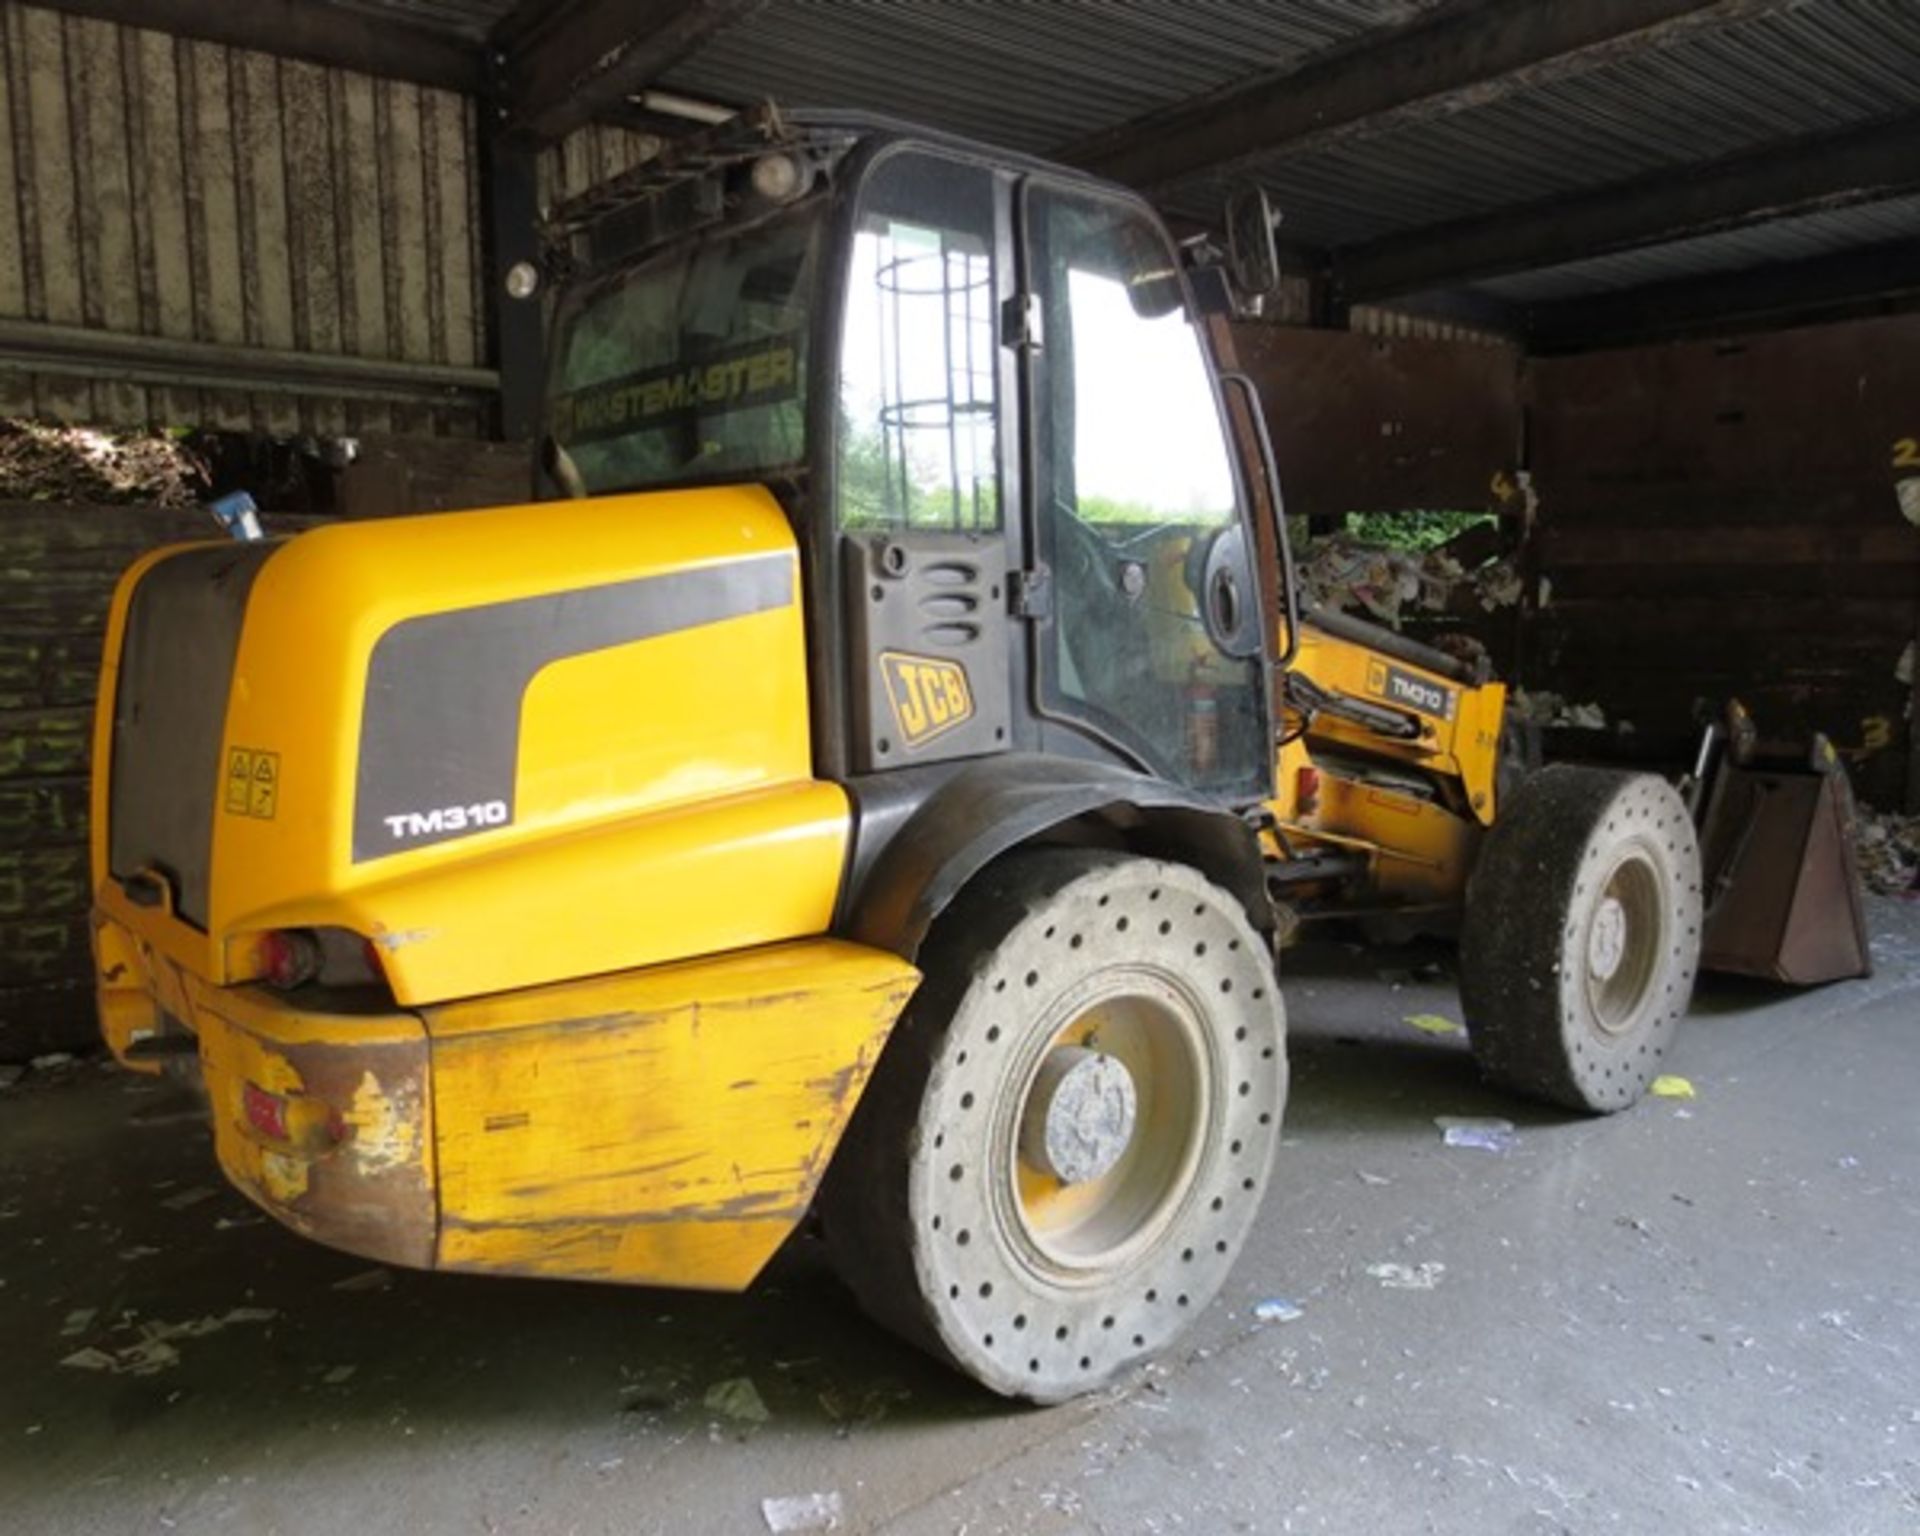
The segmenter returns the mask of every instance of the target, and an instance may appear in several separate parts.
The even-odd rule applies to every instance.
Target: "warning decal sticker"
[[[234,746],[227,751],[224,797],[225,813],[269,820],[275,818],[280,774],[280,754]]]

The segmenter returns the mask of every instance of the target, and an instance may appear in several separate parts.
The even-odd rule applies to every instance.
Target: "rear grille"
[[[275,543],[186,549],[161,561],[142,576],[128,608],[114,711],[109,800],[109,869],[122,882],[145,869],[157,870],[169,880],[176,913],[197,928],[207,928],[213,818],[221,783],[221,748],[227,701],[248,593]]]

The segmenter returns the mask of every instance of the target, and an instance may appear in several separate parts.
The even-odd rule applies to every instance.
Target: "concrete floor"
[[[1705,987],[1670,1068],[1693,1079],[1695,1101],[1654,1100],[1608,1121],[1573,1121],[1484,1091],[1458,1039],[1422,1035],[1403,1016],[1456,1010],[1449,984],[1381,980],[1382,957],[1334,947],[1289,957],[1296,1085],[1276,1188],[1227,1289],[1178,1353],[1105,1398],[1041,1413],[993,1401],[867,1327],[804,1242],[748,1297],[730,1298],[398,1273],[372,1288],[341,1287],[369,1269],[267,1224],[218,1182],[195,1115],[164,1089],[93,1065],[34,1077],[0,1094],[0,1529],[24,1532],[761,1532],[762,1497],[838,1491],[849,1530],[956,1532],[1915,1532],[1920,1516],[1920,908],[1878,903],[1875,979],[1804,994],[1718,982]],[[125,1349],[146,1322],[226,1322],[165,1341],[178,1359],[142,1376],[62,1365],[75,1351]],[[1505,1115],[1519,1126],[1507,1154],[1442,1147],[1436,1114]],[[756,1424],[705,1407],[712,1385],[749,1376],[769,1417]],[[1368,1269],[1432,1265],[1433,1289],[1390,1289]],[[1254,1304],[1278,1296],[1300,1304],[1298,1321],[1259,1323]]]

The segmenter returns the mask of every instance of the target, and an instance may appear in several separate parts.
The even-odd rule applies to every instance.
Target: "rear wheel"
[[[830,1180],[826,1228],[841,1271],[871,1314],[998,1392],[1045,1403],[1096,1388],[1178,1336],[1216,1294],[1241,1246],[1264,1191],[1287,1089],[1283,1017],[1267,946],[1231,897],[1185,866],[1082,850],[1037,850],[988,869],[943,918],[920,957],[925,979],[866,1092]]]
[[[1469,883],[1461,948],[1461,994],[1472,1046],[1484,1076],[1499,1086],[1583,1111],[1611,1112],[1634,1104],[1656,1075],[1690,998],[1700,948],[1701,882],[1695,833],[1685,804],[1669,784],[1656,777],[1558,765],[1526,778],[1502,806]]]

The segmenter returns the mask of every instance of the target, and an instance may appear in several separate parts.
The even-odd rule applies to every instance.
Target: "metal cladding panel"
[[[1285,212],[1289,238],[1337,247],[1689,164],[1699,164],[1801,137],[1840,131],[1920,109],[1920,7],[1907,0],[1805,0],[1782,11],[1690,33],[1658,46],[1532,83],[1475,107],[1279,153],[1252,166]],[[1226,178],[1202,175],[1181,188],[1176,202],[1197,211],[1216,206]]]
[[[885,113],[1030,152],[1055,150],[1065,142],[1266,70],[1287,68],[1376,28],[1403,23],[1434,7],[1439,0],[1050,0],[1022,5],[1000,0],[777,0],[757,15],[725,32],[666,74],[666,88],[741,104],[770,96],[792,105],[854,108]]]
[[[1903,239],[1915,241],[1915,262],[1920,265],[1920,197],[1906,197],[1850,208],[1838,209],[1585,260],[1481,283],[1478,290],[1514,303],[1534,304],[1718,272],[1734,271],[1779,262],[1790,262]]]
[[[126,335],[458,366],[478,364],[486,352],[481,296],[475,105],[459,95],[11,3],[0,9],[0,181],[14,194],[0,199],[0,316]],[[0,360],[0,412],[109,424],[198,424],[286,433],[476,431],[481,424],[474,404],[444,407],[115,382],[109,365],[58,374]]]
[[[517,0],[324,0],[333,8],[446,32],[477,42],[483,40],[494,27],[516,8]]]
[[[655,155],[660,141],[653,135],[616,126],[590,125],[577,130],[540,153],[537,170],[537,198],[543,210],[586,191]]]

